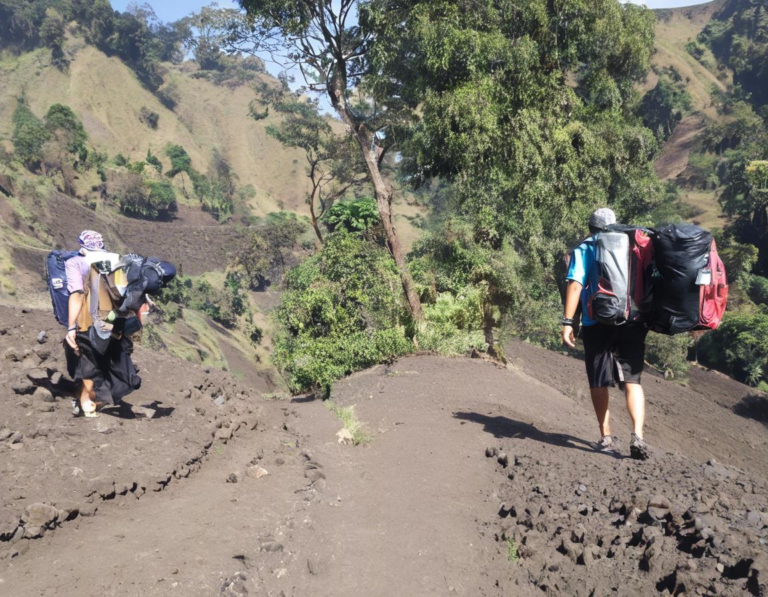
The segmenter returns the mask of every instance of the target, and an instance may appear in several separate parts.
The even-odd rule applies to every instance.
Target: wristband
[[[75,327],[69,328],[68,327],[67,332],[76,331],[78,329],[76,325]]]
[[[573,326],[574,322],[574,319],[572,318],[568,318],[564,317],[561,322],[562,325],[565,326]]]

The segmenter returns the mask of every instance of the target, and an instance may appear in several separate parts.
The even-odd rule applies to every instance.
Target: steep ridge
[[[508,348],[513,365],[506,369],[481,360],[411,357],[355,375],[335,385],[331,397],[338,406],[352,406],[372,438],[359,448],[336,441],[341,424],[330,411],[309,397],[297,397],[289,403],[246,398],[245,403],[259,406],[259,430],[213,446],[194,475],[146,498],[108,506],[93,518],[72,521],[28,545],[28,551],[0,564],[0,585],[12,594],[73,596],[108,595],[410,595],[653,595],[657,594],[764,595],[766,590],[768,524],[764,424],[735,415],[731,407],[751,390],[705,371],[691,379],[698,392],[650,376],[646,382],[650,415],[647,435],[655,448],[653,461],[642,463],[595,453],[590,447],[595,427],[579,361],[517,344]],[[615,431],[622,439],[628,436],[627,416],[616,402]],[[90,422],[78,421],[66,441],[72,443],[89,429]],[[108,441],[132,442],[128,429]],[[6,450],[13,461],[23,450]],[[143,421],[144,429],[158,424],[154,419]]]

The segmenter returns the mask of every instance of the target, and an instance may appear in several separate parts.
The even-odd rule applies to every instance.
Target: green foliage
[[[514,539],[510,538],[506,540],[507,548],[507,557],[508,561],[515,563],[519,563],[519,545]]]
[[[67,67],[68,61],[63,52],[63,46],[65,39],[65,25],[63,17],[53,8],[46,9],[46,15],[40,26],[40,41],[47,47],[51,49],[52,55],[52,64],[62,70]]]
[[[169,214],[177,211],[177,207],[175,191],[172,185],[166,181],[162,181],[156,182],[152,181],[147,183],[149,190],[148,200],[152,211],[152,217],[156,217],[162,214]]]
[[[158,158],[152,153],[150,149],[148,149],[145,159],[145,162],[156,170],[158,174],[162,174],[162,170],[163,168],[162,164]]]
[[[768,371],[768,314],[760,312],[754,313],[728,313],[724,318],[719,328],[705,335],[699,343],[699,359],[702,363],[734,376],[739,380],[754,386],[761,381],[767,381],[765,376]]]
[[[163,289],[157,300],[165,321],[172,322],[183,316],[183,309],[187,308],[202,312],[218,323],[229,329],[235,329],[244,318],[243,326],[251,342],[255,345],[261,341],[263,331],[251,323],[252,315],[246,291],[241,276],[235,272],[227,272],[223,289],[216,289],[207,280],[201,280],[196,283],[190,278],[178,276]]]
[[[169,144],[165,150],[166,156],[171,160],[171,168],[166,172],[166,176],[173,178],[179,173],[184,172],[191,176],[192,168],[191,158],[184,148],[177,144]]]
[[[289,267],[295,264],[292,255],[299,238],[306,230],[306,224],[293,213],[281,212],[269,214],[264,223],[257,227],[253,227],[250,234],[241,246],[237,248],[235,256],[235,266],[242,274],[251,290],[261,290],[267,285],[279,281]]]
[[[321,388],[327,392],[332,382],[352,372],[405,353],[410,349],[412,343],[405,337],[402,288],[398,273],[391,259],[381,247],[341,231],[330,236],[320,252],[290,271],[286,277],[284,298],[276,313],[281,329],[275,345],[275,363],[283,372],[292,391]]]
[[[727,0],[699,36],[699,41],[709,45],[717,58],[726,64],[734,71],[734,83],[752,95],[755,106],[762,106],[768,104],[768,43],[768,14],[763,0]]]
[[[644,96],[639,108],[639,114],[643,119],[645,126],[655,132],[659,140],[664,141],[670,137],[677,124],[692,108],[691,98],[682,81],[676,82],[666,76],[662,76],[655,87]]]
[[[38,168],[42,159],[42,149],[44,144],[49,138],[50,132],[41,119],[35,116],[29,107],[26,97],[23,95],[17,99],[17,105],[12,116],[13,129],[12,138],[16,158],[29,168],[34,170]]]
[[[341,229],[354,234],[365,234],[381,224],[380,216],[374,199],[369,197],[363,197],[356,199],[335,203],[326,213],[322,220],[331,232]]]
[[[57,137],[64,144],[67,151],[75,156],[82,162],[86,161],[88,153],[86,144],[87,140],[87,134],[81,122],[72,109],[67,106],[60,104],[52,104],[48,110],[44,118],[45,126],[51,137]]]
[[[452,183],[458,211],[467,217],[475,240],[497,250],[507,243],[526,250],[519,252],[532,272],[550,272],[557,260],[586,230],[587,215],[601,205],[611,205],[625,222],[644,217],[661,199],[661,188],[651,166],[658,142],[630,113],[634,100],[633,84],[646,76],[653,47],[654,14],[640,7],[611,0],[553,3],[542,0],[461,3],[425,2],[412,4],[385,0],[375,0],[363,21],[380,36],[371,51],[376,73],[366,80],[372,94],[399,98],[420,111],[421,119],[413,125],[398,129],[403,169],[415,185],[438,177]],[[558,35],[556,23],[568,22],[568,35]],[[577,79],[575,87],[568,82],[574,72]]]
[[[113,163],[117,166],[123,167],[127,167],[130,163],[130,159],[125,156],[121,153],[118,153],[113,159]]]
[[[748,294],[749,292],[749,297],[756,305],[768,305],[768,278],[760,276],[751,276],[750,280]]]
[[[471,286],[457,296],[447,292],[438,294],[434,303],[424,303],[425,326],[418,333],[419,349],[449,356],[460,356],[469,354],[473,349],[483,353],[489,349],[482,330],[483,324],[483,289]]]
[[[339,420],[343,423],[344,428],[350,435],[353,446],[370,443],[372,436],[363,429],[363,425],[357,417],[354,411],[354,406],[344,407],[339,406],[330,400],[326,400],[323,405],[336,415]]]
[[[319,240],[323,243],[323,234],[318,223],[321,219],[328,225],[328,212],[335,202],[349,193],[359,191],[366,178],[365,167],[360,149],[353,137],[345,134],[339,135],[333,129],[327,116],[321,115],[316,101],[307,100],[300,92],[290,92],[287,81],[283,79],[281,87],[275,87],[264,82],[259,89],[260,97],[259,104],[267,109],[259,111],[255,102],[250,107],[251,116],[258,121],[265,118],[270,109],[284,117],[278,125],[267,125],[267,133],[286,147],[302,149],[307,162],[306,172],[310,182],[311,188],[306,198],[313,227]]]
[[[651,365],[664,374],[665,378],[684,379],[689,367],[688,354],[695,341],[689,334],[682,334],[670,336],[652,333],[647,336],[646,343],[646,359]]]

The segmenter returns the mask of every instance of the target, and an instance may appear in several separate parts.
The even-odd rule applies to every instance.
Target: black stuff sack
[[[668,225],[656,231],[653,238],[656,272],[654,276],[654,298],[650,324],[651,330],[669,335],[691,331],[700,324],[700,288],[696,281],[701,271],[705,271],[708,266],[712,234],[692,224],[682,223]]]

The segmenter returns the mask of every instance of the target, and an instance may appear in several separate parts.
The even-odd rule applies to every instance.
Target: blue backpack
[[[54,314],[57,320],[61,325],[68,326],[69,307],[68,306],[70,294],[67,287],[67,279],[65,267],[66,263],[69,259],[78,255],[78,252],[68,251],[54,250],[46,257],[46,277],[51,297]]]

